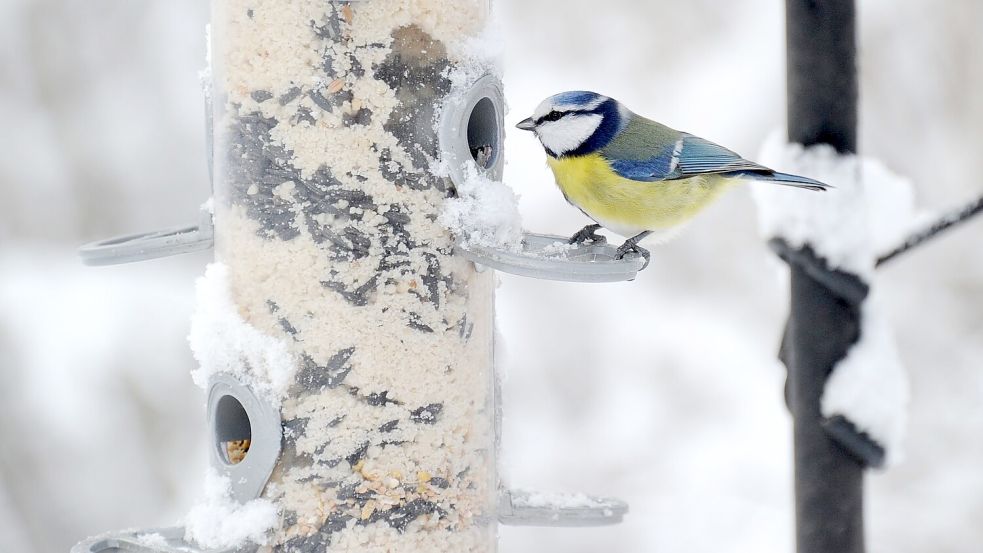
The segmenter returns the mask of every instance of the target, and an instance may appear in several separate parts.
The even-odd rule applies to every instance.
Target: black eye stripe
[[[540,118],[535,122],[538,124],[545,122],[551,122],[556,121],[568,115],[577,114],[589,114],[593,111],[581,110],[562,111],[552,111],[546,115]]]

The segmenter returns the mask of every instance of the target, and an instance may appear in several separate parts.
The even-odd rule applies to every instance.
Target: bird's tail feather
[[[779,172],[775,172],[763,173],[759,173],[747,174],[748,177],[758,180],[773,182],[782,185],[808,189],[818,191],[824,191],[833,187],[832,186],[810,178]]]

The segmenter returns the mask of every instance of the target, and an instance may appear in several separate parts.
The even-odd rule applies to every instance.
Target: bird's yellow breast
[[[601,155],[596,153],[584,156],[558,158],[548,157],[548,162],[554,174],[557,184],[567,200],[605,227],[625,236],[630,236],[646,230],[658,231],[671,228],[689,219],[714,200],[733,180],[710,175],[675,180],[644,182],[627,179],[618,175]]]

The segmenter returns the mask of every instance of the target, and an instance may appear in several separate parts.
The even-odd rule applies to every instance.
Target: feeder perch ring
[[[78,250],[84,265],[95,266],[116,265],[166,257],[211,249],[214,244],[214,233],[211,214],[203,209],[199,225],[190,225],[157,231],[146,232],[118,237],[86,244]]]

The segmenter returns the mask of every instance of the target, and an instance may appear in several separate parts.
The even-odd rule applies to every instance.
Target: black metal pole
[[[786,0],[787,52],[788,130],[789,140],[806,145],[827,144],[844,153],[854,153],[857,149],[857,110],[858,84],[856,66],[856,46],[855,9],[853,0]]]
[[[860,305],[867,294],[867,285],[855,275],[831,269],[810,247],[793,249],[779,239],[771,245],[791,266],[791,300],[790,313],[781,355],[789,371],[787,397],[794,421],[794,448],[797,552],[802,553],[864,553],[863,511],[863,462],[832,438],[819,409],[826,381],[835,365],[841,360],[860,335]],[[854,0],[786,0],[787,18],[788,139],[805,145],[828,144],[843,153],[853,153],[857,147],[857,86]]]

